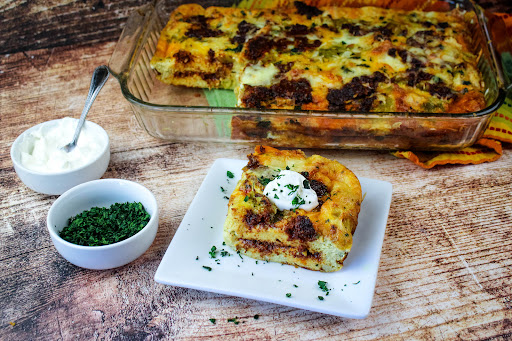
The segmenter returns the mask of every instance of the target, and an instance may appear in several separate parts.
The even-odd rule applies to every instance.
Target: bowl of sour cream
[[[35,191],[43,194],[58,195],[79,184],[89,181],[99,179],[106,172],[110,159],[110,144],[108,135],[102,127],[90,121],[86,121],[82,129],[75,148],[68,153],[60,148],[72,140],[79,119],[65,118],[41,123],[23,132],[14,142],[11,148],[11,157],[16,173],[25,185]]]

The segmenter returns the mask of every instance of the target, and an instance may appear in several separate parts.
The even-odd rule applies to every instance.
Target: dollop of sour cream
[[[304,176],[297,172],[289,170],[281,170],[279,174],[271,181],[267,184],[264,190],[264,193],[269,199],[273,203],[277,206],[279,210],[288,210],[300,208],[306,211],[310,211],[319,205],[316,192],[310,188],[308,180]]]
[[[20,146],[21,160],[22,165],[28,169],[39,172],[46,173],[56,173],[76,169],[90,162],[99,155],[104,147],[105,140],[96,135],[92,129],[88,129],[88,124],[85,122],[78,139],[76,147],[68,153],[60,149],[72,140],[79,119],[76,119],[67,117],[60,120],[52,121],[42,125],[37,129],[28,133],[24,138]]]

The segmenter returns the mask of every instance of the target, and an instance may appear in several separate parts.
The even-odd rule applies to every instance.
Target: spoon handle
[[[71,144],[76,145],[79,136],[87,115],[94,101],[101,89],[108,79],[109,73],[107,66],[103,65],[95,69],[92,77],[89,90],[88,95],[86,99],[85,104],[78,123]]]

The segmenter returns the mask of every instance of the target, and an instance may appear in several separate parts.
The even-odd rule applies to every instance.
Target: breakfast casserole
[[[331,272],[340,270],[352,246],[352,238],[356,229],[362,198],[361,187],[358,179],[351,171],[338,162],[316,155],[307,158],[301,150],[280,150],[265,146],[258,146],[253,154],[248,155],[249,162],[243,169],[243,174],[229,200],[227,217],[224,226],[224,240],[227,245],[244,255],[257,259],[288,264],[312,270]],[[282,197],[293,198],[287,208]],[[286,176],[299,180],[298,184],[286,180]]]
[[[470,14],[456,8],[447,12],[428,12],[368,7],[355,8],[331,6],[315,7],[296,0],[288,6],[262,9],[250,9],[215,7],[204,8],[196,4],[182,5],[173,12],[158,41],[156,52],[151,61],[151,66],[157,73],[160,80],[168,84],[211,89],[234,89],[238,106],[249,108],[294,109],[331,111],[465,113],[477,111],[485,107],[483,83],[477,65],[477,57],[471,51],[471,42],[466,23]]]

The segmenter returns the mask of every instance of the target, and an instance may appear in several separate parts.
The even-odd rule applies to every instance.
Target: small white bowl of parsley
[[[53,204],[48,212],[47,225],[53,243],[60,254],[71,263],[80,267],[99,270],[115,268],[129,263],[142,255],[151,245],[155,237],[158,226],[158,206],[154,195],[145,187],[135,182],[119,179],[102,179],[84,183],[72,188],[61,195]]]

